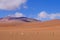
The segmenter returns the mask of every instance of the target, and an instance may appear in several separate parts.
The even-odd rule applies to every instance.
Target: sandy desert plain
[[[39,22],[35,22],[25,23],[15,22],[9,23],[10,22],[5,23],[1,23],[0,21],[0,40],[60,40],[60,20],[49,20],[51,21]]]

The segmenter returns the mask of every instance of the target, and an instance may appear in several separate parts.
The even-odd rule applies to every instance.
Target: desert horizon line
[[[6,16],[4,17],[0,17],[0,19],[5,18],[13,17],[14,18],[21,18],[19,17],[10,16]],[[24,16],[21,17],[28,18],[39,20],[42,21],[44,21],[36,18],[34,18]],[[52,20],[60,20],[60,19],[54,18],[56,19],[49,19]],[[46,21],[50,21],[48,20],[43,20]]]

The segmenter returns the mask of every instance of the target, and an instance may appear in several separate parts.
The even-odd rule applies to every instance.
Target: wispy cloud
[[[38,19],[43,20],[43,19],[47,20],[51,19],[55,19],[59,18],[60,20],[60,13],[50,13],[50,14],[45,11],[43,11],[38,14]]]
[[[25,16],[21,13],[17,12],[15,14],[9,15],[7,16],[14,17],[23,17]]]
[[[10,10],[15,9],[21,7],[21,5],[23,5],[28,1],[26,0],[0,0],[0,9]]]

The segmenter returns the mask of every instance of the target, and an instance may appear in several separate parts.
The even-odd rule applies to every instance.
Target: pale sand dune
[[[13,23],[15,22],[11,23],[0,23],[0,40],[60,40],[60,20],[53,20],[49,21],[43,22],[38,22],[24,23],[17,22]]]

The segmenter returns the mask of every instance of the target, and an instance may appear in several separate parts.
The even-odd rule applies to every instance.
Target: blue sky
[[[22,1],[22,0],[18,3],[16,5],[15,4],[13,4],[13,2],[12,3],[11,2],[10,3],[7,2],[11,0],[5,1],[4,0],[0,2],[0,17],[4,17],[10,15],[10,16],[13,15],[13,16],[16,16],[15,14],[20,13],[21,14],[22,13],[22,15],[26,16],[26,17],[35,18],[40,20],[60,19],[60,0],[24,0]],[[14,6],[10,5],[13,4]],[[14,0],[13,1],[15,1],[16,4],[16,1]],[[17,0],[17,2],[20,0]],[[4,4],[6,2],[6,4]],[[3,5],[2,7],[1,5]],[[23,2],[24,1],[24,3]],[[18,5],[16,6],[16,5]],[[4,1],[4,2],[3,1]],[[26,1],[26,2],[25,2]],[[2,3],[1,2],[2,2]],[[8,4],[7,3],[8,3]],[[10,3],[11,3],[11,4]],[[19,5],[18,4],[19,4]],[[5,6],[5,7],[4,6]],[[18,7],[19,6],[19,7]]]

